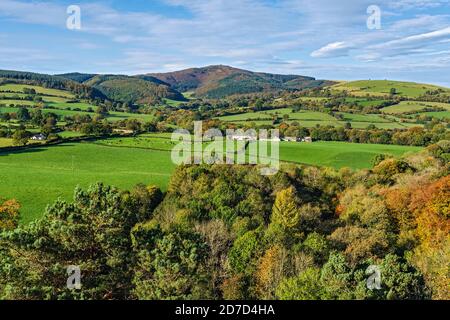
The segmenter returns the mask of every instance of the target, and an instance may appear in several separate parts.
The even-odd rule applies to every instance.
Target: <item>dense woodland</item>
[[[261,176],[256,166],[180,166],[171,179],[168,191],[163,194],[157,187],[140,185],[129,191],[122,190],[96,183],[86,190],[76,189],[72,202],[57,201],[48,207],[42,219],[27,225],[18,225],[19,203],[13,200],[0,202],[0,297],[6,299],[448,299],[450,295],[448,284],[450,183],[448,159],[450,141],[440,141],[421,153],[400,159],[380,159],[372,170],[352,171],[287,165],[277,175],[270,177]],[[82,272],[82,290],[67,290],[66,285],[66,265],[80,265]],[[382,275],[382,290],[369,290],[366,286],[366,269],[371,264],[379,265]]]

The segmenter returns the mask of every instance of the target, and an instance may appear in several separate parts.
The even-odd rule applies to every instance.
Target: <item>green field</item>
[[[105,117],[112,122],[127,119],[131,119],[131,118],[140,120],[145,121],[151,121],[154,117],[153,115],[149,114],[128,113],[122,112],[112,111]],[[77,111],[65,109],[51,109],[45,108],[41,110],[44,113],[53,113],[57,115],[62,117],[67,116],[73,116],[78,114],[85,115],[89,115],[93,118],[96,114],[95,112]],[[0,107],[0,113],[4,112],[7,113],[13,113],[18,111],[20,109],[17,107]],[[3,100],[0,100],[0,104]]]
[[[355,114],[349,113],[339,112],[344,118],[345,122],[346,121],[354,122],[352,121],[360,122],[381,123],[388,123],[392,121],[383,118],[379,115],[371,114]]]
[[[129,188],[138,183],[152,184],[157,185],[165,189],[174,167],[170,159],[170,153],[158,151],[130,148],[105,147],[91,143],[69,143],[56,146],[37,148],[16,152],[0,153],[0,195],[4,198],[16,198],[21,204],[22,222],[28,222],[41,216],[47,204],[51,203],[59,197],[70,201],[76,184],[84,187],[99,181],[122,188]]]
[[[70,99],[74,98],[73,94],[67,91],[55,89],[40,87],[42,86],[37,86],[21,84],[6,84],[4,85],[0,85],[0,92],[5,91],[10,91],[19,93],[23,93],[23,88],[33,89],[35,90],[37,94],[41,94],[53,96],[62,97]]]
[[[424,115],[432,117],[439,119],[450,119],[450,111],[438,111],[436,112],[427,112],[419,113],[420,115]]]
[[[342,91],[346,91],[351,94],[357,96],[363,96],[367,95],[376,96],[382,96],[389,95],[391,88],[395,88],[397,95],[412,97],[417,97],[424,94],[427,90],[434,90],[441,89],[449,93],[450,89],[432,85],[409,82],[382,80],[359,80],[361,81],[344,82],[331,86],[331,90]]]
[[[153,134],[146,134],[135,137],[131,137],[115,138],[100,140],[95,143],[106,146],[137,148],[149,149],[167,151],[171,151],[173,147],[178,143],[172,142],[169,135],[165,137],[161,135],[157,136]]]
[[[281,108],[277,109],[255,112],[250,112],[232,115],[223,116],[218,118],[219,119],[226,122],[246,121],[251,120],[272,120],[273,116],[277,116],[281,118],[286,115],[289,117],[289,120],[302,120],[325,121],[333,121],[338,120],[331,115],[322,112],[312,111],[303,111],[293,112],[291,108]]]
[[[87,111],[89,108],[93,110],[96,110],[97,108],[96,106],[86,103],[78,102],[74,103],[58,102],[56,103],[49,103],[48,106],[53,107],[59,109],[70,109],[72,110],[76,108],[81,110],[82,111]]]
[[[130,113],[113,111],[114,112],[109,112],[109,114],[106,118],[111,121],[116,121],[128,119],[136,119],[144,121],[150,121],[154,119],[154,115],[150,114],[149,114]]]
[[[19,100],[19,98],[24,98],[28,96],[29,95],[18,93],[12,93],[0,92],[0,97],[5,97],[2,99],[0,99],[0,103],[4,103],[1,101],[6,100],[15,100],[19,102],[23,100]],[[40,96],[43,100],[45,102],[49,104],[50,105],[52,105],[52,103],[65,103],[68,99],[63,97],[49,96]]]
[[[193,91],[186,91],[188,92],[184,92],[182,93],[185,98],[188,99],[193,99],[195,94],[195,92]]]
[[[163,99],[164,103],[170,106],[175,107],[179,106],[179,105],[184,103],[184,101],[180,101],[169,99],[165,98],[167,99]]]
[[[333,116],[327,113],[315,111],[304,111],[292,112],[292,108],[283,108],[279,109],[255,112],[250,112],[226,116],[218,117],[221,121],[237,123],[245,123],[243,122],[253,123],[256,125],[272,125],[274,116],[281,118],[286,114],[288,117],[287,123],[298,122],[302,127],[311,128],[318,126],[316,125],[325,126],[343,127],[348,122],[350,122],[353,128],[358,128],[362,129],[366,128],[370,125],[374,125],[376,128],[383,129],[404,129],[410,126],[408,124],[400,123],[394,119],[383,118],[379,115],[371,114],[355,114],[340,112],[340,113],[344,118],[344,120],[339,120]]]
[[[13,146],[12,145],[12,139],[6,138],[0,138],[0,148],[3,147]]]
[[[115,138],[86,143],[67,143],[55,146],[47,146],[14,152],[0,152],[0,194],[2,198],[16,198],[22,205],[22,222],[28,222],[41,216],[45,206],[58,198],[70,200],[76,185],[85,186],[100,181],[122,188],[130,188],[137,183],[154,184],[165,189],[171,174],[175,167],[170,158],[174,143],[169,139],[171,134],[147,134],[135,138],[131,137]],[[369,168],[374,156],[381,153],[399,156],[407,152],[414,152],[422,149],[417,147],[365,144],[357,144],[341,142],[324,142],[304,143],[280,142],[280,160],[320,166],[329,166],[337,168],[348,167],[355,169]],[[9,145],[10,140],[0,138],[0,144]]]
[[[360,105],[364,107],[374,107],[378,106],[387,101],[388,100],[364,100],[358,99],[356,102]]]
[[[332,142],[318,141],[320,142],[308,143],[280,142],[280,160],[319,166],[328,166],[336,168],[349,167],[355,169],[359,169],[370,168],[372,159],[378,154],[389,154],[397,157],[409,152],[417,152],[423,148],[416,147],[389,145],[367,144],[360,144],[344,142]]]
[[[62,131],[64,132],[60,132],[57,134],[63,138],[80,137],[84,135],[80,132],[72,131]]]
[[[0,105],[3,104],[9,107],[9,106],[14,105],[14,106],[19,105],[23,106],[21,105],[32,107],[37,105],[40,103],[36,102],[27,100],[21,100],[7,99],[3,99],[1,100],[0,101]]]
[[[450,111],[450,104],[434,102],[409,101],[402,101],[398,104],[383,108],[381,111],[386,113],[393,114],[398,114],[414,112],[420,112],[427,108],[440,107]]]

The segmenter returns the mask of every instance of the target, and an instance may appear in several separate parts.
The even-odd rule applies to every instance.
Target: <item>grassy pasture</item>
[[[64,110],[68,110],[68,109],[72,110],[76,108],[81,110],[82,111],[87,111],[90,107],[92,110],[96,110],[98,108],[97,107],[88,103],[80,102],[69,103],[65,102],[58,102],[56,103],[49,103],[48,106],[58,109]]]
[[[107,139],[95,142],[67,143],[55,146],[48,146],[13,152],[0,152],[0,196],[4,198],[16,198],[21,204],[22,222],[26,223],[41,216],[46,205],[59,198],[70,200],[76,185],[84,187],[99,181],[123,188],[130,188],[137,183],[154,184],[165,189],[175,166],[172,162],[170,152],[175,144],[170,139],[170,134],[146,134],[135,138],[129,137]],[[280,142],[280,159],[285,161],[322,166],[329,166],[337,168],[346,167],[357,169],[371,167],[371,161],[376,154],[383,153],[399,156],[407,152],[413,152],[422,149],[416,147],[364,144],[356,144],[341,142],[315,142],[311,144],[303,143]],[[0,138],[0,144],[9,145],[10,140]],[[203,147],[210,143],[204,142]]]
[[[342,91],[346,91],[356,96],[363,96],[367,95],[374,96],[379,96],[390,95],[390,88],[395,88],[398,95],[412,97],[417,97],[429,90],[433,90],[442,89],[450,93],[450,89],[432,85],[409,82],[382,80],[358,80],[360,81],[342,82],[335,85],[331,86],[331,90]]]
[[[400,114],[410,112],[420,112],[424,110],[426,108],[441,107],[447,110],[448,111],[450,111],[450,104],[434,102],[409,101],[401,101],[399,104],[386,107],[380,110],[383,112],[391,114]]]
[[[57,103],[50,103],[47,105],[58,109],[60,109],[65,110],[70,109],[72,110],[76,108],[80,109],[82,111],[87,111],[90,107],[92,110],[96,110],[97,108],[96,106],[81,102],[73,103],[59,102],[55,102]]]
[[[80,132],[72,131],[62,131],[64,132],[60,132],[57,134],[63,138],[80,137],[84,135]]]
[[[356,114],[340,112],[339,114],[340,114],[344,117],[344,121],[348,121],[353,122],[353,121],[360,122],[381,123],[389,123],[390,121],[379,116],[380,115],[370,114]]]
[[[419,124],[406,123],[394,122],[368,122],[364,121],[360,122],[354,121],[350,121],[352,128],[364,129],[373,124],[376,128],[383,129],[405,129],[412,126],[424,126]],[[312,128],[318,126],[326,126],[343,127],[349,121],[340,121],[336,120],[332,121],[310,120],[288,120],[287,123],[297,122],[303,127],[308,128]],[[257,126],[266,125],[272,125],[272,121],[268,120],[250,120],[246,121],[232,121],[237,124],[242,123],[246,123],[253,124]]]
[[[306,111],[292,112],[292,108],[282,108],[276,109],[263,111],[243,113],[242,114],[230,115],[219,117],[220,120],[227,122],[241,121],[256,120],[271,120],[275,115],[279,117],[283,117],[284,115],[288,115],[290,120],[304,120],[329,121],[333,121],[337,119],[332,116],[325,113],[313,111]]]
[[[351,122],[352,128],[363,129],[367,128],[370,125],[374,125],[376,128],[381,129],[406,129],[412,126],[424,126],[420,124],[405,123],[395,122]]]
[[[124,112],[120,112],[112,111],[114,112],[109,112],[109,114],[106,118],[111,121],[117,121],[127,119],[136,119],[144,121],[150,121],[154,119],[154,115],[148,114],[128,113]]]
[[[450,111],[440,111],[436,112],[427,112],[419,113],[420,115],[424,115],[440,119],[450,119]]]
[[[253,112],[224,116],[217,118],[223,121],[237,123],[253,123],[256,125],[271,125],[273,116],[276,115],[281,118],[285,115],[289,116],[287,123],[299,122],[301,126],[308,128],[312,128],[318,125],[323,126],[329,126],[342,127],[348,122],[350,122],[353,128],[366,128],[372,124],[381,129],[403,129],[409,126],[393,120],[395,119],[383,119],[380,115],[370,114],[364,114],[338,113],[344,116],[344,120],[339,120],[328,113],[313,111],[307,111],[303,110],[298,112],[292,112],[292,108],[281,108],[272,110]]]
[[[7,99],[21,101],[16,98],[24,98],[28,96],[27,94],[19,93],[0,92],[0,97],[5,97],[4,99],[0,99],[0,102]],[[47,96],[41,96],[44,102],[48,103],[50,105],[53,103],[63,103],[67,101],[68,99],[63,97]]]
[[[136,137],[132,137],[114,138],[102,140],[95,142],[98,144],[109,146],[122,147],[141,148],[158,150],[167,151],[171,151],[176,144],[176,142],[172,142],[170,138],[161,137],[157,137],[153,135],[141,135]]]
[[[3,104],[9,107],[9,106],[14,105],[14,106],[19,105],[23,105],[31,107],[36,106],[40,103],[38,102],[30,101],[26,100],[22,100],[6,99],[2,99],[1,101],[0,99],[0,104]]]
[[[6,138],[0,138],[0,148],[3,147],[13,146],[12,145],[12,139]]]
[[[320,142],[308,143],[280,142],[280,159],[286,161],[301,163],[320,166],[328,166],[336,168],[348,167],[354,169],[359,169],[370,168],[372,159],[378,154],[389,154],[398,157],[408,152],[417,152],[423,148],[416,147],[389,145],[367,144],[360,144],[344,142],[332,142],[318,141]]]
[[[369,107],[378,106],[387,101],[385,100],[362,100],[360,99],[356,101],[358,104],[364,107]]]
[[[75,98],[73,94],[67,91],[55,89],[40,87],[42,86],[37,86],[21,84],[6,84],[0,86],[0,92],[5,91],[10,91],[19,93],[23,93],[23,88],[33,89],[35,90],[37,94],[52,95],[50,96],[63,97],[69,99]]]
[[[167,99],[163,99],[164,103],[170,106],[175,107],[179,106],[179,105],[184,103],[183,101],[179,101],[170,99],[165,98]]]
[[[0,196],[6,198],[16,198],[21,204],[21,221],[26,223],[41,216],[46,205],[60,198],[70,200],[76,185],[86,187],[90,184],[100,181],[122,188],[129,188],[138,183],[152,184],[157,185],[165,189],[174,167],[170,159],[170,153],[158,151],[133,148],[107,147],[90,143],[69,143],[56,146],[37,148],[16,152],[0,153]]]
[[[127,113],[114,111],[109,113],[109,115],[105,117],[112,122],[127,119],[136,119],[144,121],[151,121],[154,117],[153,115],[147,114]],[[78,114],[85,115],[89,115],[93,118],[96,114],[95,112],[77,111],[65,109],[60,109],[55,107],[55,109],[50,109],[46,108],[42,109],[42,113],[53,113],[59,116],[73,116]],[[13,113],[18,111],[20,109],[17,107],[9,107],[9,103],[7,107],[0,107],[0,113],[4,112],[5,113]],[[87,104],[79,104],[83,107],[87,108]],[[0,104],[3,100],[0,100]],[[93,107],[95,111],[96,107]],[[77,105],[76,103],[72,105]]]
[[[4,92],[0,91],[0,97],[4,97],[6,99],[11,99],[22,98],[29,96],[23,93],[18,93]],[[1,98],[0,100],[2,100]]]

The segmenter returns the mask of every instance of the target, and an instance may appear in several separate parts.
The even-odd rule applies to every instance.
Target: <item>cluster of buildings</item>
[[[311,137],[298,138],[296,137],[285,137],[281,138],[277,137],[271,138],[258,138],[257,136],[249,135],[230,135],[226,137],[231,140],[240,141],[258,141],[256,140],[263,141],[274,141],[301,142],[312,143],[313,141]]]

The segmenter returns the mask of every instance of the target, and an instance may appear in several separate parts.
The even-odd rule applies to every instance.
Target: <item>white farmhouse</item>
[[[31,140],[42,141],[46,140],[47,138],[44,134],[40,133],[39,134],[33,135],[31,138]]]
[[[232,140],[241,141],[256,141],[257,139],[257,137],[252,135],[227,135],[228,139]]]

